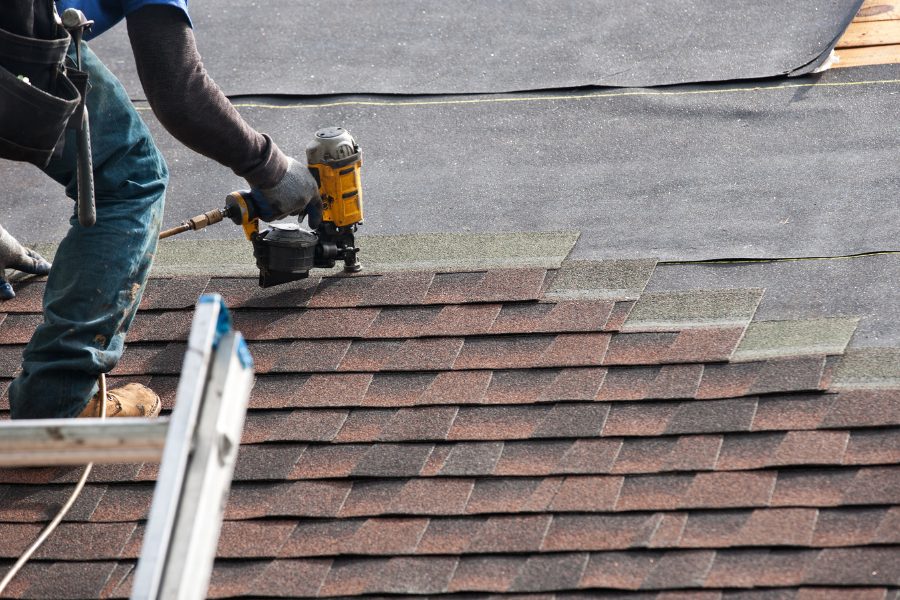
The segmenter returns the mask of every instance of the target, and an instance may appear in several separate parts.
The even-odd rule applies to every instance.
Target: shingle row
[[[680,364],[655,366],[477,370],[429,372],[325,373],[262,373],[257,379],[250,402],[250,408],[283,408],[404,407],[438,405],[465,405],[528,404],[570,401],[631,401],[685,399],[717,399],[819,390],[827,387],[831,360],[820,357],[798,357],[734,364]],[[164,408],[172,408],[177,386],[177,375],[153,375],[140,372],[141,365],[168,373],[181,356],[166,356],[165,348],[133,346],[125,353],[124,364],[110,380],[112,387],[132,380],[148,385],[161,396]],[[866,390],[841,389],[861,403],[855,412],[862,423],[868,415],[877,420],[878,415],[871,412],[875,407],[890,411],[900,387]],[[806,420],[822,419],[833,407],[823,399],[808,404],[804,395],[790,409],[793,415],[806,414]],[[21,349],[17,348],[13,357],[0,348],[0,372],[16,372],[19,367]],[[8,408],[5,390],[11,378],[7,375],[0,380],[0,410]]]
[[[218,561],[208,595],[213,599],[242,595],[288,597],[327,597],[375,594],[438,594],[460,592],[520,593],[563,590],[690,590],[792,586],[869,586],[882,589],[896,585],[900,567],[900,547],[891,546],[870,548],[800,549],[768,550],[762,549],[682,550],[631,552],[586,552],[539,555],[309,559],[289,559],[254,561]],[[126,597],[131,586],[130,563],[93,562],[32,564],[22,574],[11,597],[45,598],[68,579],[74,583],[68,588],[74,597]]]
[[[738,340],[739,332],[702,329],[673,333],[630,334],[586,333],[519,335],[480,337],[445,337],[391,340],[299,340],[292,342],[250,342],[257,373],[405,372],[482,369],[496,370],[627,365],[659,365],[673,363],[701,363],[727,360]],[[711,365],[708,381],[722,395],[734,396],[775,390],[817,389],[826,362],[820,355],[800,358],[781,358],[747,363]],[[185,344],[131,344],[113,374],[178,374]],[[13,377],[22,353],[20,346],[2,346],[0,352],[0,376]]]
[[[451,555],[625,550],[634,549],[716,549],[740,547],[801,547],[818,548],[900,544],[900,509],[893,507],[827,509],[799,508],[711,511],[604,514],[547,514],[451,517],[385,517],[341,519],[224,521],[217,554],[218,558],[299,558],[350,555]],[[34,556],[39,560],[85,560],[138,559],[145,526],[133,523],[64,523]],[[42,525],[29,523],[0,523],[4,542],[0,549],[0,558],[17,558],[40,532]]]
[[[232,312],[233,326],[249,340],[276,340],[344,338],[404,338],[501,334],[612,331],[622,324],[620,318],[628,306],[621,307],[613,314],[614,303],[609,301],[564,301],[557,303],[540,302],[465,304],[356,308],[285,309],[237,310]],[[146,341],[180,341],[187,337],[193,315],[192,310],[140,311],[129,331],[128,343]],[[34,329],[42,321],[42,315],[33,313],[9,314],[0,313],[0,344],[27,344]]]
[[[778,467],[817,466],[872,466],[900,463],[900,428],[879,428],[870,430],[800,431],[766,433],[685,435],[644,438],[621,438],[437,443],[377,444],[245,444],[240,448],[234,477],[235,481],[257,481],[383,477],[500,477],[573,475],[642,474],[705,471],[732,471]],[[0,469],[0,483],[73,483],[81,472],[77,469],[60,467],[36,469]],[[158,465],[149,464],[96,465],[92,474],[92,482],[122,483],[155,480]]]
[[[486,370],[404,373],[325,373],[308,375],[280,374],[258,377],[250,407],[262,408],[313,407],[403,407],[427,405],[522,404],[564,401],[609,401],[687,399],[714,399],[822,389],[828,361],[820,357],[804,357],[737,364],[695,364],[634,367]]]
[[[225,517],[231,520],[270,517],[354,517],[388,515],[427,515],[510,514],[544,512],[608,512],[779,507],[832,507],[862,505],[893,505],[900,494],[900,466],[785,469],[757,471],[678,473],[643,475],[593,475],[538,477],[474,477],[355,480],[346,479],[259,483],[235,482]],[[151,484],[95,484],[87,486],[67,519],[100,522],[142,520],[147,514],[153,489]],[[53,507],[68,498],[70,486],[0,484],[0,522],[36,522],[52,517]]]
[[[406,272],[351,276],[314,277],[273,288],[263,289],[256,286],[254,278],[214,278],[199,276],[149,279],[140,307],[144,310],[173,310],[193,308],[202,293],[216,293],[221,294],[229,307],[278,308],[384,306],[428,304],[454,304],[535,300],[542,298],[547,270],[543,268],[523,269],[519,268],[454,273]],[[44,281],[20,283],[15,299],[3,302],[2,308],[5,313],[41,313]]]
[[[399,408],[307,408],[280,410],[252,410],[248,415],[243,437],[245,443],[288,441],[349,443],[541,439],[634,436],[650,437],[683,434],[803,430],[810,428],[810,412],[820,416],[811,426],[817,429],[900,425],[900,392],[867,391],[836,394],[807,394],[797,397],[785,395],[714,400],[550,403],[527,405],[446,405]],[[825,440],[800,431],[791,434],[802,440]],[[845,434],[844,444],[822,456],[828,461],[838,451],[843,452],[847,439]],[[790,410],[802,403],[808,414],[796,414]],[[885,409],[875,413],[855,412],[864,407]]]
[[[283,372],[332,372],[425,371],[484,369],[514,369],[614,365],[643,365],[721,361],[726,361],[739,341],[741,330],[698,329],[674,333],[625,334],[591,333],[549,334],[371,340],[303,339],[290,342],[250,342],[257,373]],[[131,344],[113,374],[179,374],[185,345],[178,342],[160,345]],[[0,346],[0,376],[13,377],[17,371],[22,349],[20,345]],[[743,365],[732,365],[737,370]]]

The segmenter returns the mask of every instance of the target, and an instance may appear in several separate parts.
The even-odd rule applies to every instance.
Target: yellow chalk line
[[[238,108],[254,108],[284,110],[311,109],[352,106],[369,107],[406,107],[468,105],[499,103],[534,102],[590,100],[639,96],[680,96],[762,92],[814,88],[830,88],[872,85],[900,85],[900,78],[887,80],[870,80],[851,82],[824,82],[745,87],[675,91],[649,90],[644,89],[584,94],[532,96],[503,96],[499,97],[458,99],[401,101],[381,100],[377,101],[355,100],[338,101],[314,104],[302,104],[280,105],[259,103],[237,102],[233,105]],[[137,110],[149,110],[148,106],[138,106]]]

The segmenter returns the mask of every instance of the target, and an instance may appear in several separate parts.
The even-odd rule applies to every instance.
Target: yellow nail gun
[[[313,231],[306,231],[295,223],[273,225],[261,231],[250,191],[236,191],[227,195],[225,208],[204,213],[160,234],[160,240],[188,230],[197,230],[228,218],[242,226],[246,237],[253,245],[255,259],[260,272],[259,283],[261,287],[268,287],[306,278],[312,268],[333,268],[337,261],[343,261],[345,272],[358,272],[362,268],[357,258],[358,249],[355,244],[354,234],[363,220],[362,190],[360,181],[361,153],[359,146],[349,132],[340,127],[329,127],[316,132],[314,139],[306,148],[308,167],[318,183],[322,206],[307,207],[309,223]]]

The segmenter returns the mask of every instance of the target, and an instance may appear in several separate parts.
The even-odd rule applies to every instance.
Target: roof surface
[[[900,574],[900,353],[893,350],[846,350],[856,320],[844,318],[771,322],[753,320],[763,289],[642,292],[654,268],[653,261],[566,262],[558,269],[528,268],[446,273],[418,272],[319,278],[264,291],[247,278],[183,277],[151,280],[116,378],[149,383],[170,409],[194,301],[201,292],[220,292],[233,310],[235,324],[250,340],[258,371],[209,597],[439,596],[460,593],[562,597],[577,592],[643,592],[637,597],[662,597],[679,589],[687,597],[803,598],[824,597],[897,598]],[[100,466],[65,522],[11,586],[12,598],[127,597],[153,489],[156,464]],[[69,494],[80,469],[50,468],[0,471],[0,549],[5,569]],[[0,316],[0,375],[8,382],[37,320],[42,283],[23,284]]]
[[[310,133],[324,123],[347,124],[366,149],[367,233],[424,234],[363,238],[363,262],[411,271],[321,278],[264,291],[256,287],[248,245],[228,229],[206,231],[199,242],[163,244],[155,274],[207,274],[152,279],[112,382],[141,381],[156,389],[171,410],[194,302],[202,291],[223,294],[256,359],[256,380],[209,593],[211,597],[519,598],[900,599],[900,306],[895,273],[900,273],[891,209],[896,211],[893,118],[900,53],[900,10],[895,0],[868,0],[837,45],[838,66],[885,65],[830,72],[801,80],[614,92],[607,103],[581,89],[509,96],[251,98],[238,102],[244,116],[291,152],[302,152]],[[99,466],[67,519],[9,587],[11,598],[128,598],[158,466],[141,464]],[[69,495],[81,469],[0,469],[0,573],[4,573]],[[2,222],[25,241],[52,241],[63,235],[69,202],[40,174],[3,165],[11,189]],[[161,135],[160,144],[174,170],[166,215],[171,224],[193,215],[233,182],[210,176],[213,165]],[[8,417],[5,391],[40,315],[42,282],[16,282],[17,298],[0,306],[0,418]],[[194,11],[199,35],[224,45],[234,13]],[[127,82],[136,82],[123,29],[103,55]],[[210,69],[214,77],[259,78],[244,52],[242,69]],[[550,69],[525,69],[527,76],[549,76],[572,61],[556,61]],[[269,32],[265,39],[295,47],[295,38]],[[671,151],[673,170],[664,172],[657,154]],[[713,17],[737,20],[722,10],[702,22],[718,32]],[[484,139],[501,139],[500,151],[485,152]],[[680,60],[692,52],[686,47],[660,56]],[[526,45],[518,28],[509,28],[515,48]],[[231,3],[255,17],[263,14],[252,4]],[[146,105],[138,104],[152,130],[159,130]],[[572,260],[640,258],[656,253],[668,260]],[[484,60],[451,63],[481,70]],[[415,219],[401,218],[420,197]],[[390,38],[391,76],[398,50]]]

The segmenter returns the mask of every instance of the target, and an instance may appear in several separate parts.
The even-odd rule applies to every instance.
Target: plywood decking
[[[833,67],[846,67],[867,65],[900,63],[900,0],[866,0],[855,18],[837,44],[835,52],[839,59]]]

